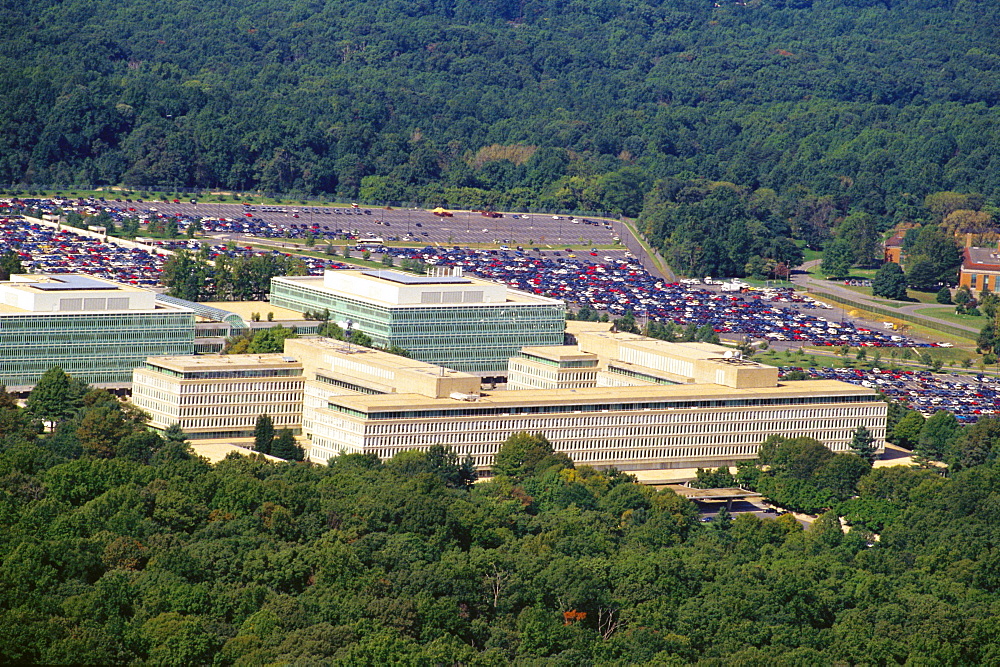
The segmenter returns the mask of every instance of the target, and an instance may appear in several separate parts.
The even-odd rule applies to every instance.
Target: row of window
[[[831,428],[824,430],[807,427],[801,424],[786,424],[782,429],[763,429],[753,432],[748,431],[713,434],[684,435],[669,433],[659,433],[655,430],[637,431],[630,435],[622,434],[614,435],[583,430],[572,430],[545,434],[558,450],[575,451],[607,450],[614,451],[644,443],[667,444],[681,446],[747,443],[760,443],[771,434],[812,437],[822,442],[850,441],[858,424],[853,424],[846,428]],[[405,448],[443,444],[458,447],[473,445],[496,449],[512,432],[477,432],[461,434],[422,434],[403,436],[372,437],[367,440],[367,445],[373,447],[391,446]],[[884,433],[881,429],[873,426],[873,434]]]
[[[288,413],[293,414],[300,414],[302,409],[302,402],[290,402],[286,403],[272,403],[264,404],[250,403],[222,406],[200,407],[187,407],[178,409],[176,405],[172,406],[174,413],[182,417],[198,417],[202,416],[219,417],[230,415],[256,415],[267,414],[272,415]]]
[[[798,405],[815,405],[835,403],[859,403],[872,402],[873,398],[871,394],[840,396],[777,397],[727,399],[702,399],[643,401],[629,403],[571,404],[519,406],[515,405],[502,406],[488,405],[444,409],[390,411],[366,413],[330,402],[329,409],[373,420],[506,416],[530,414],[585,413],[674,410],[685,410],[714,408]]]
[[[202,371],[179,371],[161,366],[156,364],[147,362],[143,367],[151,371],[169,376],[191,380],[214,379],[235,379],[256,378],[287,377],[302,376],[302,368],[243,369]]]
[[[242,401],[248,393],[267,393],[284,390],[295,390],[300,398],[305,379],[301,379],[290,381],[246,382],[237,385],[232,383],[214,384],[186,384],[180,386],[181,404],[200,404],[217,402],[222,403]]]
[[[194,313],[138,314],[134,315],[116,314],[84,314],[76,315],[63,313],[55,315],[0,315],[0,332],[24,330],[50,331],[67,330],[80,330],[98,328],[114,329],[161,330],[179,329],[194,331]]]
[[[254,427],[259,414],[255,414],[247,417],[216,417],[204,419],[180,419],[179,422],[182,429],[197,428],[222,427],[232,426],[233,427]],[[279,414],[273,414],[272,419],[275,426],[283,426],[294,425],[299,426],[301,422],[300,416],[296,413],[287,415]]]
[[[885,417],[886,408],[884,403],[864,406],[786,410],[756,410],[723,412],[719,411],[687,411],[655,412],[617,415],[611,414],[571,417],[489,420],[475,422],[471,428],[478,430],[494,430],[533,431],[572,427],[596,428],[603,427],[619,427],[666,424],[714,424],[732,429],[734,423],[760,423],[766,421],[781,428],[792,420],[809,420],[869,417],[874,418]],[[365,432],[370,435],[470,430],[470,422],[457,420],[441,422],[408,421],[382,424],[369,422],[365,424]]]

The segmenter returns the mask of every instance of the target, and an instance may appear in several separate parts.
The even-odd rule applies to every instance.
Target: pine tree
[[[907,289],[906,277],[901,267],[897,264],[893,262],[886,262],[876,272],[872,282],[872,288],[874,296],[879,296],[891,299],[904,299],[907,295],[906,291]]]
[[[254,449],[258,452],[265,454],[270,454],[272,449],[274,438],[274,432],[273,421],[269,415],[259,415],[256,421],[254,432]]]
[[[40,379],[29,395],[27,400],[26,407],[31,414],[44,421],[52,422],[53,426],[71,417],[80,406],[86,385],[72,380],[60,367],[52,367]]]
[[[852,451],[870,464],[874,463],[877,455],[877,450],[874,445],[874,438],[871,433],[865,426],[861,425],[854,432],[851,444]]]
[[[282,459],[298,461],[304,459],[304,453],[302,449],[296,445],[294,437],[289,429],[282,429],[274,441],[271,453],[274,456]]]

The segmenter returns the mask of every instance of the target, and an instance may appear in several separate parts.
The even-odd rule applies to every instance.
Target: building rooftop
[[[12,274],[8,282],[3,284],[8,287],[32,292],[70,292],[75,291],[116,290],[126,292],[144,292],[148,290],[131,285],[82,274]]]
[[[597,359],[597,355],[587,352],[583,352],[574,346],[537,346],[535,347],[526,347],[522,348],[521,353],[529,355],[561,362],[566,361],[581,361]]]
[[[898,247],[901,248],[904,242],[905,232],[897,233],[892,236],[884,242],[884,247],[889,248],[894,248]]]
[[[742,389],[712,384],[577,388],[560,390],[536,389],[491,392],[474,401],[466,401],[450,398],[431,398],[413,394],[365,395],[338,396],[330,402],[365,413],[407,410],[436,410],[467,407],[495,407],[577,405],[612,403],[616,404],[659,401],[713,400],[768,398],[804,398],[821,394],[825,396],[869,396],[876,401],[876,394],[874,390],[834,380],[812,380],[782,383],[773,387]]]
[[[967,247],[963,251],[963,268],[970,269],[974,269],[1000,271],[1000,251],[996,248]]]
[[[323,276],[287,276],[275,277],[273,281],[293,283],[316,290],[337,293],[387,307],[399,308],[454,307],[470,307],[495,305],[499,303],[559,304],[563,301],[508,288],[506,285],[479,278],[463,276],[446,276],[440,277],[411,275],[397,271],[327,270]],[[438,295],[438,300],[429,300],[425,295],[461,294],[457,301],[451,301]]]
[[[254,369],[271,366],[276,368],[302,366],[294,356],[283,354],[240,354],[236,355],[214,354],[190,355],[149,357],[146,363],[180,372],[196,370],[230,370],[238,368]]]
[[[463,276],[452,275],[440,276],[433,276],[412,274],[393,270],[366,270],[360,271],[361,275],[382,280],[408,285],[428,285],[451,284],[471,284],[471,280]]]
[[[290,347],[300,349],[299,345],[305,345],[336,357],[351,360],[372,368],[382,368],[395,372],[404,371],[438,377],[445,376],[463,376],[474,377],[469,374],[381,350],[361,346],[330,338],[315,336],[306,336],[301,338],[286,339],[286,344],[292,341]]]
[[[8,281],[0,282],[0,314],[8,315],[35,314],[88,313],[135,311],[154,311],[159,310],[191,312],[185,307],[169,304],[156,304],[156,293],[149,289],[83,274],[13,274]]]
[[[577,320],[567,320],[565,324],[565,330],[567,334],[574,335],[585,332],[609,332],[614,324],[610,322],[600,322]]]

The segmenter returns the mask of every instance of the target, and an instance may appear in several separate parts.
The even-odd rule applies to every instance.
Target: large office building
[[[270,300],[275,306],[299,312],[328,312],[331,320],[343,327],[365,332],[377,346],[402,348],[414,359],[485,377],[504,376],[509,358],[526,346],[561,345],[565,323],[565,304],[561,301],[511,289],[501,284],[452,273],[445,275],[418,276],[393,270],[327,270],[323,277],[276,277],[272,280]]]
[[[307,375],[306,396],[313,384],[338,387],[323,393],[320,385],[302,412],[310,459],[320,463],[339,453],[371,453],[387,459],[404,450],[446,444],[461,456],[470,456],[478,469],[488,469],[497,450],[510,435],[522,431],[541,433],[577,463],[628,470],[721,466],[755,458],[760,444],[771,434],[814,437],[835,451],[848,451],[855,430],[864,424],[883,445],[887,405],[870,389],[836,381],[778,382],[777,369],[739,358],[724,347],[702,344],[672,344],[623,333],[577,333],[578,345],[527,348],[511,360],[511,386],[530,389],[476,392],[473,385],[422,387],[402,377],[376,387],[370,378],[387,377],[395,362],[386,353],[371,351],[353,357],[346,351],[329,353],[325,381]],[[433,376],[433,368],[420,371]]]
[[[364,438],[345,434],[339,414],[329,409],[331,402],[346,396],[405,396],[416,395],[440,399],[447,398],[465,400],[479,395],[482,380],[478,376],[379,351],[325,338],[300,338],[285,340],[285,354],[302,362],[306,380],[304,389],[302,425],[307,453],[311,461],[322,462],[342,452],[366,452]]]
[[[717,345],[696,342],[684,343],[671,343],[633,334],[594,330],[582,330],[574,334],[575,345],[525,348],[509,362],[507,390],[668,385],[697,385],[712,384],[742,389],[766,388],[775,386],[778,381],[778,369],[742,358],[736,351]]]
[[[233,444],[249,444],[253,440],[256,421],[260,415],[270,415],[275,429],[287,428],[297,435],[301,432],[304,376],[302,363],[287,355],[275,354],[211,355],[150,357],[143,366],[133,371],[132,402],[151,416],[150,426],[162,431],[176,422],[192,441],[223,440]]]
[[[142,365],[150,355],[191,354],[194,350],[194,312],[186,308],[158,303],[151,291],[94,277],[75,274],[43,275],[12,275],[9,281],[0,282],[0,380],[10,390],[25,391],[31,388],[47,370],[55,366],[88,383],[108,388],[127,387],[131,380],[133,369]]]
[[[312,461],[322,463],[341,453],[367,453],[387,459],[402,451],[444,444],[485,471],[504,440],[520,431],[541,433],[577,463],[630,470],[721,466],[755,458],[760,444],[771,434],[814,437],[835,451],[848,451],[855,430],[864,424],[881,445],[884,439],[887,406],[872,389],[836,381],[780,382],[775,368],[740,358],[731,349],[700,343],[673,344],[629,334],[579,330],[576,345],[527,347],[510,360],[510,390],[483,391],[480,376],[330,339],[308,337],[286,340],[283,355],[237,355],[151,359],[134,374],[133,401],[153,416],[153,425],[162,428],[176,421],[194,440],[250,438],[257,415],[270,414],[278,427],[301,428],[302,443]]]

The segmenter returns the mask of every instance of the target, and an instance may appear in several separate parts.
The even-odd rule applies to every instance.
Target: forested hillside
[[[909,215],[927,193],[948,190],[982,193],[992,201],[1000,191],[997,103],[1000,99],[1000,4],[986,0],[767,0],[561,1],[371,0],[165,3],[148,0],[6,0],[0,48],[0,184],[127,184],[201,188],[218,187],[475,206],[586,209],[637,214],[657,178],[723,180],[751,190],[770,187],[792,208],[829,196],[841,214],[853,207],[888,219]]]
[[[997,488],[1000,480],[995,427],[975,442],[982,461],[944,479],[937,472],[900,468],[872,470],[855,454],[833,454],[809,438],[769,440],[768,471],[740,469],[772,492],[794,498],[844,497],[855,530],[843,535],[835,511],[823,515],[807,532],[789,515],[767,521],[748,515],[702,523],[693,504],[672,492],[636,485],[628,475],[575,467],[538,437],[517,433],[498,453],[493,481],[470,485],[469,469],[443,447],[401,453],[388,462],[355,454],[332,459],[329,466],[269,462],[237,456],[213,465],[192,456],[178,428],[159,436],[142,429],[142,414],[57,372],[22,407],[0,394],[0,664],[319,665],[453,664],[662,665],[995,664],[1000,658]],[[882,532],[878,543],[861,526]],[[50,423],[40,434],[37,419]]]

